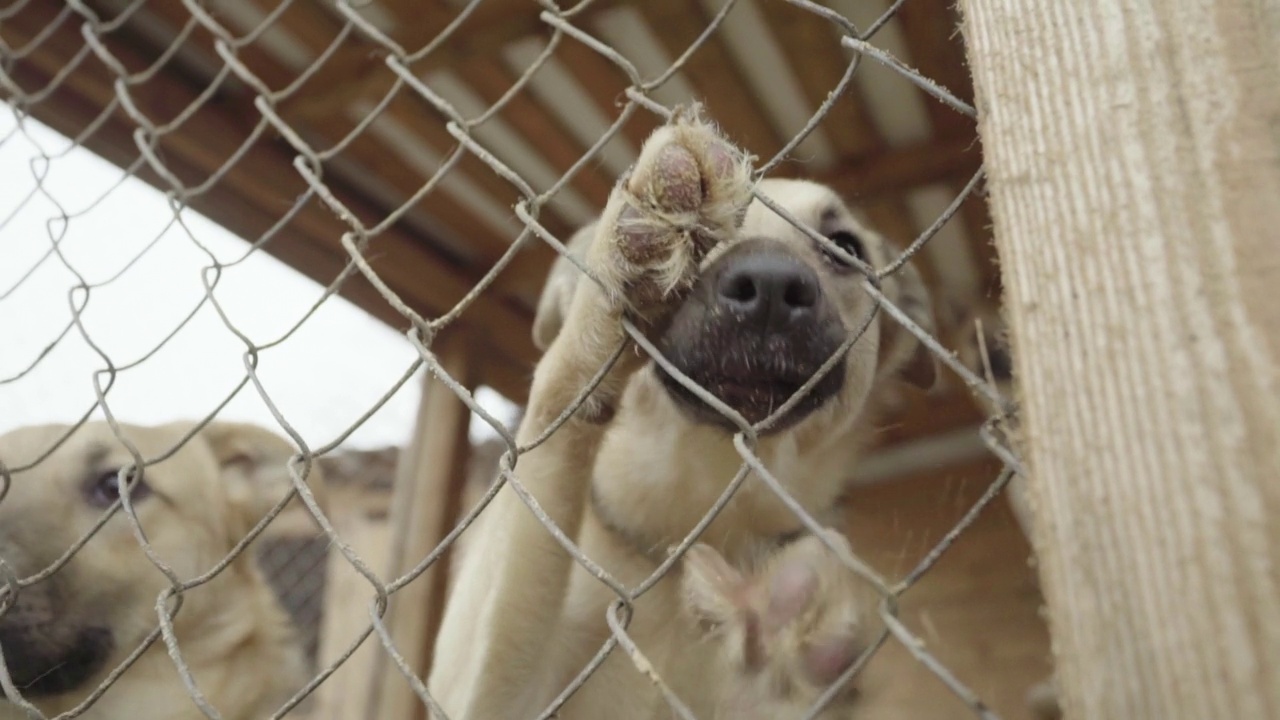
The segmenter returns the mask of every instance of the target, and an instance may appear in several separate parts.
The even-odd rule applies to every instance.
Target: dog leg
[[[524,445],[533,441],[568,407],[626,338],[620,320],[627,318],[647,333],[661,328],[694,280],[701,260],[712,247],[733,238],[750,195],[748,160],[694,112],[683,112],[648,139],[634,168],[615,188],[597,226],[585,262],[601,282],[581,280],[562,327],[536,369],[528,408],[517,439]],[[454,719],[495,720],[535,715],[559,688],[548,688],[549,645],[555,638],[573,560],[509,487],[502,490],[488,509],[480,545],[469,552],[444,620],[430,687]],[[577,535],[601,437],[629,375],[644,362],[639,352],[628,349],[578,412],[539,446],[520,457],[514,472],[548,515],[571,539]]]
[[[684,561],[683,591],[688,609],[711,630],[710,641],[716,643],[729,670],[727,686],[722,689],[722,716],[739,720],[750,718],[798,717],[813,707],[824,692],[846,671],[873,639],[877,595],[871,585],[850,571],[817,537],[807,536],[772,555],[758,571],[745,575],[729,565],[717,551],[702,543],[691,548]],[[854,693],[846,687],[827,707],[832,716],[846,711]],[[831,529],[826,533],[833,542],[848,547],[845,538]]]

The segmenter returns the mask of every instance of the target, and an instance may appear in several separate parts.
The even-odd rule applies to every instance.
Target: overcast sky
[[[74,421],[94,404],[93,374],[108,365],[93,345],[116,366],[131,365],[160,345],[160,349],[139,365],[120,372],[106,397],[112,413],[122,421],[147,424],[203,416],[217,406],[244,376],[244,346],[208,302],[179,330],[203,298],[202,270],[214,259],[227,264],[245,256],[249,245],[189,208],[176,219],[165,196],[28,117],[20,124],[10,108],[0,105],[0,349],[0,434],[23,424]],[[416,353],[404,337],[341,298],[331,298],[281,345],[261,352],[258,372],[265,390],[287,421],[314,447],[330,442],[359,419],[413,362]],[[323,288],[262,251],[223,271],[214,295],[232,325],[257,345],[276,340],[298,322],[321,295]],[[355,431],[347,445],[373,447],[406,442],[413,425],[420,389],[417,377]],[[249,384],[219,416],[275,425],[265,402]],[[79,284],[78,273],[91,288],[81,319],[83,330],[72,325],[71,288]],[[502,416],[511,408],[492,392],[481,398]]]

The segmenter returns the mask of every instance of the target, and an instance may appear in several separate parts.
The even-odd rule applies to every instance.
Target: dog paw
[[[807,536],[776,553],[758,571],[744,576],[731,566],[713,549],[704,545],[693,546],[685,558],[684,591],[687,607],[710,632],[709,641],[718,643],[736,679],[726,693],[731,702],[750,702],[759,707],[807,709],[851,666],[872,639],[877,597],[872,586],[856,575],[816,536]],[[840,534],[829,530],[826,537],[848,549],[847,541]],[[849,700],[854,694],[848,686],[840,691],[838,702]]]
[[[634,167],[616,185],[593,248],[595,268],[611,298],[638,320],[652,322],[691,286],[703,258],[716,244],[730,240],[736,232],[750,199],[750,158],[720,135],[713,125],[700,117],[696,108],[678,110],[670,123],[654,132],[647,140]]]

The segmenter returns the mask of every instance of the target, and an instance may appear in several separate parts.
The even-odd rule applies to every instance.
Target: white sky
[[[80,147],[70,149],[70,141],[28,117],[20,123],[9,106],[0,105],[0,434],[25,424],[76,421],[94,402],[93,374],[107,364],[91,347],[89,339],[117,366],[135,363],[177,328],[203,298],[202,269],[212,261],[233,262],[248,252],[250,245],[188,208],[177,223],[164,195]],[[283,416],[312,448],[331,442],[375,404],[411,364],[416,354],[406,338],[340,297],[332,297],[283,344],[261,352],[257,375]],[[207,302],[189,322],[142,364],[119,373],[106,398],[114,416],[123,421],[146,424],[203,416],[215,408],[245,375],[244,347]],[[255,252],[223,272],[214,294],[233,326],[257,345],[276,340],[301,318],[322,294],[322,287],[263,252]],[[375,447],[406,442],[413,428],[421,380],[414,378],[345,442],[350,447]],[[276,427],[266,405],[250,383],[218,416]],[[94,287],[82,315],[84,333],[74,326],[30,371],[18,378],[72,321],[69,289],[78,284],[76,272]],[[480,398],[499,418],[511,416],[511,406],[490,390]],[[488,435],[481,423],[472,422],[472,438]],[[56,240],[59,253],[44,258]]]

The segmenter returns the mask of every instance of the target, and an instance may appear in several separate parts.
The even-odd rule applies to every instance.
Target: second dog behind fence
[[[184,684],[162,640],[157,639],[117,678],[110,677],[157,628],[157,598],[172,584],[140,546],[132,521],[121,508],[99,528],[96,523],[119,500],[121,468],[132,467],[136,460],[107,424],[98,421],[73,430],[65,426],[27,427],[0,437],[0,459],[6,467],[22,467],[58,444],[68,432],[71,436],[33,468],[13,475],[0,512],[0,556],[19,578],[37,578],[19,591],[0,621],[0,644],[11,679],[25,701],[50,718],[92,701],[79,717],[88,720],[194,720],[207,717]],[[286,465],[296,450],[282,438],[257,426],[215,422],[182,441],[192,426],[186,422],[157,427],[121,426],[122,434],[148,462],[160,457],[131,486],[132,506],[151,553],[183,583],[210,572],[289,491],[292,482]],[[307,681],[303,653],[292,625],[250,552],[244,552],[203,585],[183,590],[173,626],[182,661],[205,701],[227,720],[258,720],[274,714]],[[294,498],[264,532],[269,536],[312,521],[300,500]],[[0,694],[0,719],[13,720],[29,717],[23,708]],[[307,479],[314,496],[323,503],[324,485],[315,467]],[[87,534],[90,539],[65,561],[61,557]]]

